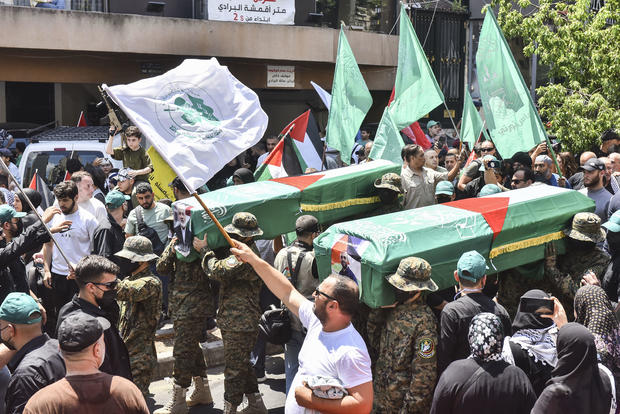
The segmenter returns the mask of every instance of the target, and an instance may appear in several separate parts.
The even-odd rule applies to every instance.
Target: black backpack
[[[142,207],[138,206],[135,210],[136,210],[136,215],[138,235],[143,236],[147,238],[151,241],[153,247],[153,251],[156,255],[161,256],[165,248],[164,244],[161,241],[156,231],[150,227],[146,225],[144,221]]]

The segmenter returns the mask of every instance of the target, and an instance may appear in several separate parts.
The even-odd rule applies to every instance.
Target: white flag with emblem
[[[138,81],[127,85],[103,86],[109,95],[140,130],[192,192],[202,185],[236,156],[258,142],[262,137],[267,127],[268,117],[262,109],[257,95],[233,76],[226,66],[221,66],[214,57],[209,60],[187,59],[180,65],[162,75]]]

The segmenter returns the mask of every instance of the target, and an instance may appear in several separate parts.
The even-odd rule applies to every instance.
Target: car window
[[[90,164],[97,158],[105,155],[100,151],[81,151],[41,151],[31,152],[26,160],[23,182],[25,186],[28,186],[36,170],[48,185],[55,185],[64,180],[66,172],[66,163],[69,157],[77,158],[83,166]]]

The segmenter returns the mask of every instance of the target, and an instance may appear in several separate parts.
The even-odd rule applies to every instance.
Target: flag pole
[[[326,151],[327,145],[325,141],[322,143],[324,144],[323,147],[322,160],[321,171],[324,171],[322,170],[327,169],[326,166],[325,161],[326,163]]]
[[[236,244],[234,242],[217,219],[197,193],[198,192],[193,192],[192,196],[193,195],[201,206],[207,213],[218,229],[223,236],[231,247],[236,247]]]
[[[459,140],[459,141],[461,140],[460,137],[459,131],[458,131],[454,121],[452,117],[449,109],[444,99],[443,103],[446,110],[448,114],[450,120]]]
[[[10,179],[12,179],[20,193],[24,198],[32,210],[43,225],[43,226],[49,235],[52,241],[67,264],[70,271],[74,271],[73,267],[71,263],[62,249],[54,238],[52,233],[43,220],[29,198],[24,192],[22,186],[19,184],[6,165],[3,160],[0,159],[0,165],[4,171],[8,173]]]

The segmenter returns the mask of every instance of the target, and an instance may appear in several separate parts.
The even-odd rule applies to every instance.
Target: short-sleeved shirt
[[[141,145],[138,150],[134,151],[127,147],[118,147],[114,148],[112,158],[116,160],[122,160],[124,167],[134,170],[138,170],[150,167],[152,171],[153,169],[152,163],[150,157]],[[135,181],[148,181],[148,174],[144,175],[135,176]]]
[[[402,184],[405,194],[404,209],[410,209],[427,206],[435,204],[435,189],[436,183],[443,180],[447,180],[448,176],[448,172],[440,173],[426,167],[422,167],[422,174],[413,171],[409,168],[404,169],[401,176]]]
[[[593,191],[586,187],[579,190],[578,191],[592,199],[595,203],[595,214],[599,216],[602,222],[606,222],[608,219],[607,215],[610,202],[613,195],[606,189],[603,187],[598,190]]]
[[[136,209],[141,208],[142,209],[144,222],[148,226],[156,231],[162,243],[165,245],[167,241],[169,229],[168,225],[163,221],[167,218],[171,216],[171,208],[162,203],[154,202],[153,208],[148,209],[144,209],[139,206],[133,209],[128,215],[125,229],[125,233],[132,235],[138,235],[137,226]]]
[[[145,414],[149,413],[145,400],[138,388],[130,380],[101,372],[93,374],[68,376],[53,384],[38,391],[28,402],[23,414],[51,414],[74,413],[88,414],[103,413],[118,413]]]
[[[371,362],[365,343],[360,335],[350,323],[346,328],[333,332],[325,332],[321,323],[313,311],[313,303],[305,300],[299,308],[299,318],[304,327],[307,328],[307,333],[298,357],[299,363],[298,371],[294,378],[286,400],[285,410],[286,414],[302,414],[306,412],[304,408],[298,405],[295,399],[295,388],[301,385],[306,376],[320,376],[339,379],[345,388],[349,389],[372,381]]]
[[[58,214],[54,216],[49,224],[50,229],[66,220],[73,221],[70,228],[67,232],[53,234],[53,237],[61,248],[71,263],[76,264],[85,256],[90,255],[93,250],[93,240],[95,231],[99,224],[96,218],[90,213],[78,205],[78,209],[73,214]],[[56,247],[54,245],[53,250],[51,272],[62,275],[69,275],[69,270],[68,265]]]

